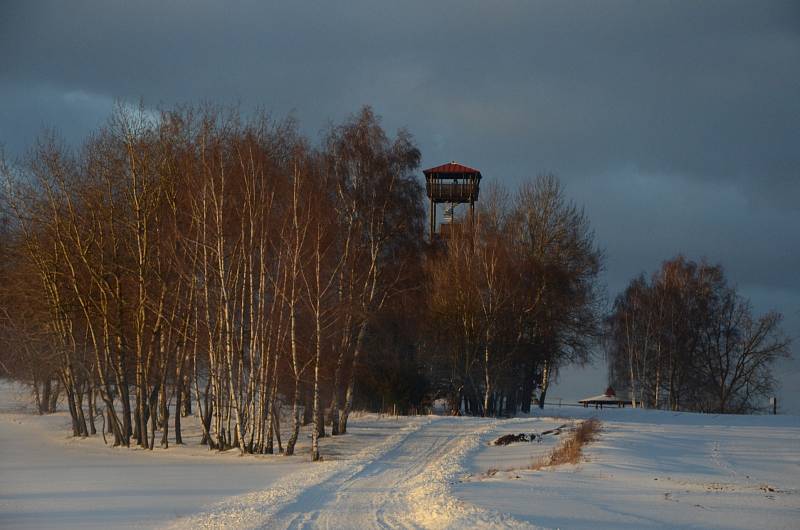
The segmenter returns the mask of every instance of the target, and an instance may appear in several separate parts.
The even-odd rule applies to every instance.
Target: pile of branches
[[[541,443],[544,436],[551,435],[560,435],[568,426],[566,423],[556,428],[538,433],[532,433],[528,434],[524,433],[503,435],[495,440],[492,444],[496,446],[505,446],[512,443],[525,442],[534,442]]]

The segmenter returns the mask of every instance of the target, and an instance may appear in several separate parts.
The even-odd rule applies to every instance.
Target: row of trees
[[[755,411],[774,390],[772,366],[776,360],[789,355],[789,340],[780,330],[781,315],[775,312],[754,317],[750,304],[728,283],[720,266],[694,262],[680,256],[666,262],[649,280],[643,275],[635,279],[616,299],[613,310],[607,321],[608,329],[607,339],[611,384],[629,389],[635,406],[728,413],[745,413]]]
[[[324,407],[330,410],[333,434],[345,433],[353,405],[356,372],[371,322],[396,294],[404,292],[419,266],[423,212],[419,187],[414,174],[420,154],[404,131],[389,139],[369,108],[326,133],[322,146],[313,149],[292,122],[275,122],[263,116],[244,122],[238,114],[214,109],[181,109],[154,116],[120,109],[76,154],[47,137],[37,145],[21,169],[4,166],[7,219],[3,250],[2,331],[4,370],[30,382],[41,411],[51,410],[57,388],[66,396],[75,436],[95,434],[97,418],[104,419],[116,445],[154,446],[157,431],[163,447],[169,444],[170,418],[176,443],[182,443],[180,418],[196,406],[207,445],[220,449],[237,447],[244,453],[272,453],[274,438],[280,443],[279,407],[291,407],[291,430],[283,452],[292,455],[302,421],[313,421],[313,457],[318,458],[318,440],[325,430]]]

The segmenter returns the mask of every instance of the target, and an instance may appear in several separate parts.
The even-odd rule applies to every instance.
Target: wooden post
[[[474,229],[475,220],[474,207],[474,199],[471,198],[470,203],[470,207],[471,223]]]
[[[436,221],[436,204],[431,197],[430,204],[430,243],[433,244],[434,240],[435,229]]]

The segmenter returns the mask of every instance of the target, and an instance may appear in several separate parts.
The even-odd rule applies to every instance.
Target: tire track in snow
[[[338,474],[300,494],[296,500],[285,507],[270,522],[270,528],[418,528],[409,518],[410,510],[407,502],[408,490],[406,484],[421,473],[428,464],[444,451],[451,437],[438,435],[436,427],[442,422],[442,418],[435,418],[403,441],[371,461],[348,473]]]
[[[448,451],[438,459],[432,462],[414,482],[410,497],[414,520],[419,527],[436,529],[451,528],[539,528],[526,522],[520,521],[509,515],[477,506],[458,499],[453,495],[452,486],[460,478],[468,474],[464,465],[467,460],[479,447],[486,434],[496,429],[498,421],[494,420],[479,428],[474,427],[468,432],[462,433],[451,445]]]
[[[266,490],[257,491],[227,499],[213,506],[207,511],[181,519],[168,526],[172,530],[204,528],[205,529],[249,528],[272,527],[272,518],[281,510],[295,501],[299,496],[331,478],[342,474],[347,477],[354,475],[360,469],[400,444],[423,426],[426,422],[414,422],[383,442],[374,446],[369,446],[348,460],[325,461],[302,466],[299,470],[286,477],[278,484]]]
[[[390,528],[458,528],[479,526],[483,528],[532,528],[529,524],[518,521],[508,515],[481,508],[454,498],[451,484],[467,473],[463,463],[479,446],[484,435],[496,427],[497,421],[458,418],[432,417],[425,422],[411,424],[382,443],[364,450],[351,460],[324,462],[304,467],[273,488],[226,500],[204,513],[179,521],[174,528]]]
[[[283,508],[270,523],[270,528],[458,528],[479,526],[485,528],[531,528],[526,524],[518,521],[507,515],[479,508],[455,498],[452,493],[451,484],[458,476],[466,473],[463,463],[479,446],[482,435],[496,426],[496,421],[477,423],[473,417],[466,421],[462,418],[436,418],[379,457],[350,473],[336,475],[299,495],[296,500]]]

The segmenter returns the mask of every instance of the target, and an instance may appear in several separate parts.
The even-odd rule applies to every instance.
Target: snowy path
[[[274,528],[392,528],[413,526],[410,494],[416,478],[420,476],[431,463],[440,460],[457,436],[464,435],[463,431],[450,422],[437,421],[425,426],[413,435],[409,433],[391,449],[352,471],[340,473],[301,494],[288,506],[278,512],[269,525]]]
[[[452,418],[440,418],[426,424],[418,431],[408,434],[400,443],[354,472],[339,474],[300,495],[293,503],[281,510],[269,524],[271,528],[439,528],[481,524],[485,526],[518,526],[517,522],[505,516],[477,508],[458,501],[451,495],[447,485],[462,469],[460,465],[467,453],[477,445],[481,433],[493,427],[494,422],[487,422],[476,429],[475,422]]]
[[[484,527],[510,527],[527,526],[505,515],[482,509],[455,499],[450,492],[449,484],[454,476],[462,472],[464,459],[480,444],[481,434],[494,427],[495,421],[478,422],[474,419],[428,417],[411,424],[376,448],[366,450],[351,460],[321,463],[313,471],[289,478],[281,486],[222,503],[205,513],[180,522],[177,527],[261,527],[294,529],[301,528],[442,528],[480,525]]]

